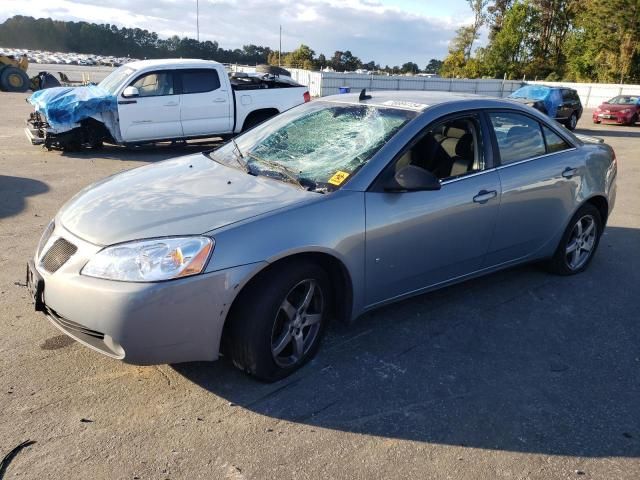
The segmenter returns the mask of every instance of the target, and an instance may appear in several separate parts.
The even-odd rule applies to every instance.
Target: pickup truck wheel
[[[227,351],[236,367],[264,381],[275,381],[292,373],[311,359],[317,351],[327,323],[332,299],[329,278],[325,270],[316,264],[307,261],[296,263],[289,263],[266,273],[242,292],[234,304],[225,334]]]
[[[281,75],[290,77],[291,73],[287,70],[281,67],[277,66],[267,65],[264,64],[256,66],[256,73],[262,73],[272,75]]]
[[[243,126],[242,132],[246,131],[276,115],[278,113],[275,111],[257,111],[259,112],[254,112],[249,115],[246,119]]]

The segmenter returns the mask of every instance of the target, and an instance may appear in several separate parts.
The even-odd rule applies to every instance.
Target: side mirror
[[[430,191],[441,190],[441,184],[438,178],[430,171],[414,165],[408,165],[403,167],[395,174],[394,178],[389,180],[383,189],[388,192]]]
[[[126,98],[133,97],[138,97],[139,95],[139,89],[133,86],[129,86],[124,89],[122,96]]]

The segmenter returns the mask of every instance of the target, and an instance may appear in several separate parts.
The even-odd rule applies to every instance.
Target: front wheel
[[[302,262],[284,265],[264,274],[240,294],[228,320],[230,324],[225,332],[225,345],[236,367],[264,381],[275,381],[292,373],[312,358],[317,351],[328,320],[332,298],[328,274],[315,263]]]
[[[595,254],[603,228],[603,223],[598,209],[590,204],[584,204],[572,218],[553,256],[548,265],[551,272],[561,275],[572,275],[584,271],[587,267]]]

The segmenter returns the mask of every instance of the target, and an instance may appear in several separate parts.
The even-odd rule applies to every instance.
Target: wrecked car
[[[240,369],[264,380],[277,380],[295,371],[315,355],[330,319],[349,321],[379,306],[522,263],[546,260],[551,270],[559,275],[575,275],[589,266],[615,201],[617,164],[613,150],[606,144],[585,142],[535,110],[510,101],[451,93],[406,91],[338,95],[300,105],[233,139],[218,149],[140,167],[107,178],[83,190],[64,205],[46,229],[27,268],[27,285],[37,308],[61,331],[100,353],[133,364],[155,364],[217,359],[222,351]]]
[[[565,125],[569,130],[574,130],[583,112],[583,108],[577,91],[569,88],[553,87],[542,85],[525,85],[511,94],[508,98],[532,107],[554,119],[560,123]]]
[[[164,141],[173,141],[220,136],[227,137],[244,131],[279,113],[310,100],[307,88],[296,83],[289,78],[271,75],[227,74],[222,64],[213,61],[180,59],[131,62],[117,69],[97,85],[52,88],[34,93],[28,100],[36,108],[27,121],[26,135],[33,144],[41,144],[50,149],[76,150],[83,147],[100,148],[104,142],[121,145],[128,145]]]

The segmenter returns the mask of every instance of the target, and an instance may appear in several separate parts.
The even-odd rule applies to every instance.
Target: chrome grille
[[[57,238],[51,247],[42,258],[41,263],[45,270],[52,274],[68,261],[71,256],[76,253],[77,247],[63,238]]]
[[[44,247],[47,243],[51,236],[55,228],[55,224],[54,221],[51,221],[43,233],[41,237],[40,241],[38,245],[37,256],[37,258],[40,258],[42,251]]]

